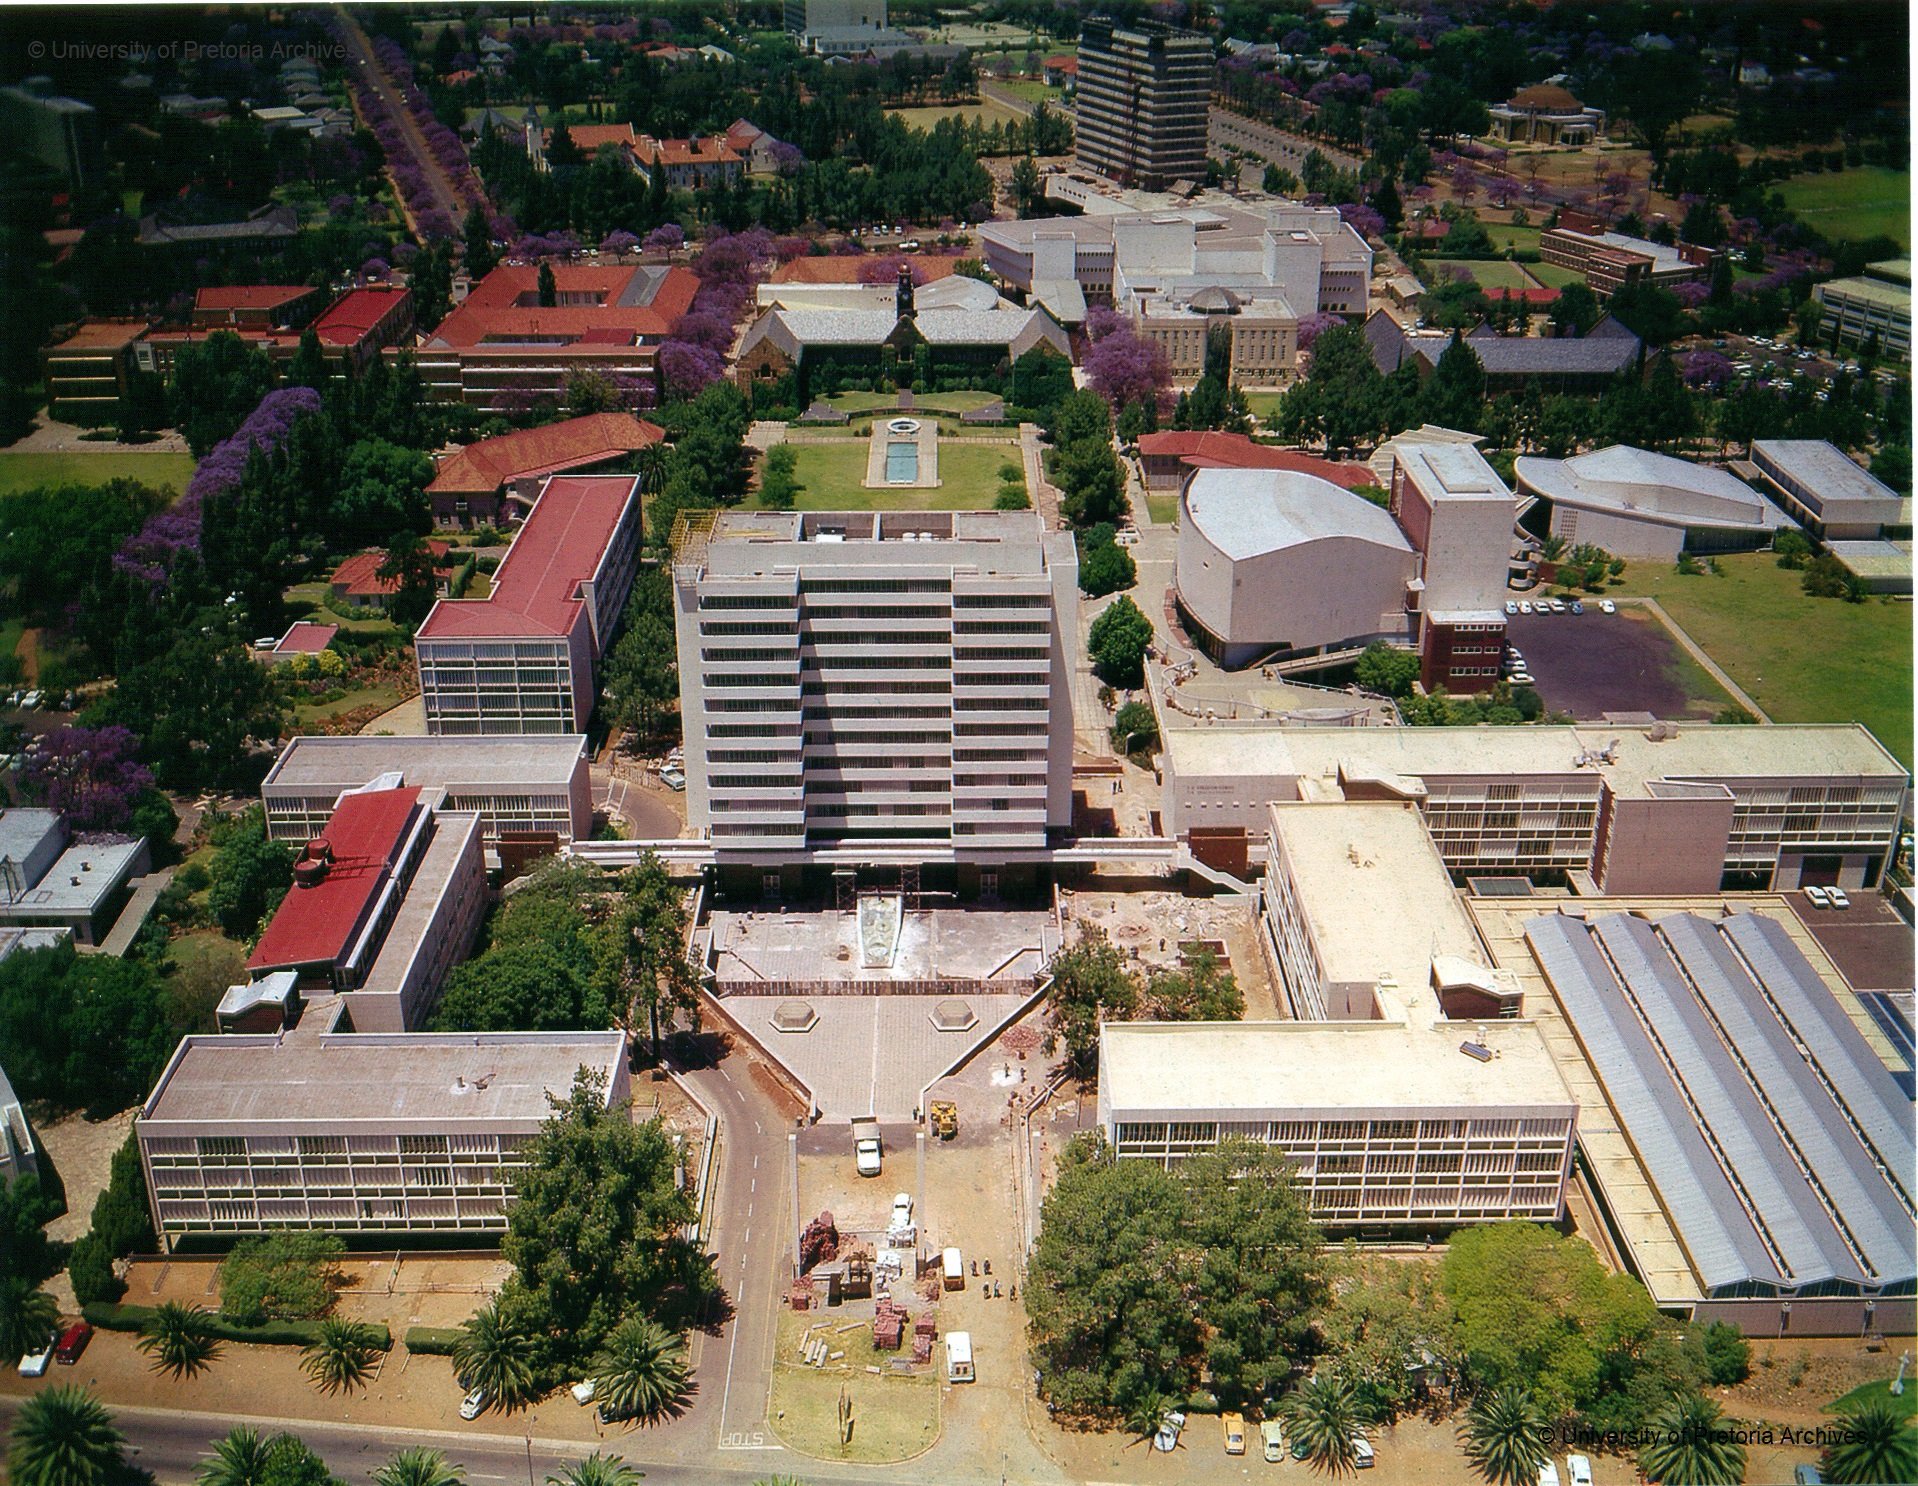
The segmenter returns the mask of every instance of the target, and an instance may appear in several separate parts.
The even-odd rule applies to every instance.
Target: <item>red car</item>
[[[81,1321],[70,1325],[60,1336],[54,1352],[56,1361],[63,1365],[72,1365],[76,1363],[90,1341],[94,1328],[87,1322]]]

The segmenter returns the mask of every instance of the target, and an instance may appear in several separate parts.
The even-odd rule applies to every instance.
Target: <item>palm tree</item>
[[[378,1353],[375,1337],[370,1327],[338,1318],[321,1321],[317,1337],[302,1350],[302,1367],[314,1384],[325,1393],[349,1391],[364,1385],[374,1370]]]
[[[1745,1448],[1723,1433],[1723,1421],[1719,1405],[1697,1392],[1673,1401],[1653,1416],[1651,1424],[1653,1438],[1640,1450],[1639,1465],[1646,1478],[1677,1486],[1729,1486],[1742,1480],[1746,1459]]]
[[[465,1325],[451,1355],[456,1374],[467,1388],[484,1388],[503,1408],[514,1408],[532,1400],[535,1390],[532,1374],[533,1338],[514,1321],[503,1315],[497,1299],[475,1313]]]
[[[28,1398],[16,1414],[9,1438],[8,1469],[12,1486],[102,1486],[122,1467],[124,1438],[103,1405],[83,1388],[63,1384]]]
[[[220,1354],[222,1347],[211,1331],[211,1318],[203,1308],[176,1301],[168,1301],[159,1306],[143,1325],[136,1347],[151,1357],[152,1370],[169,1374],[177,1380],[193,1377],[204,1371]]]
[[[377,1486],[455,1486],[464,1478],[464,1467],[450,1463],[440,1451],[421,1447],[400,1451],[385,1465],[374,1472],[373,1479]]]
[[[683,1341],[679,1336],[644,1315],[632,1315],[614,1327],[593,1363],[596,1397],[610,1419],[650,1420],[676,1410],[688,1389],[689,1376]]]
[[[1822,1464],[1825,1479],[1835,1483],[1862,1483],[1918,1480],[1918,1432],[1911,1427],[1906,1410],[1887,1397],[1873,1400],[1848,1413],[1846,1422],[1849,1438],[1827,1450]]]
[[[1526,1388],[1506,1388],[1474,1402],[1459,1432],[1467,1454],[1480,1474],[1494,1486],[1529,1486],[1536,1481],[1539,1467],[1550,1455],[1551,1427]]]
[[[547,1478],[548,1486],[633,1486],[642,1478],[640,1473],[626,1465],[622,1457],[615,1455],[609,1456],[597,1451],[582,1460],[563,1467],[558,1474]]]
[[[1324,1374],[1315,1374],[1286,1399],[1282,1410],[1288,1433],[1306,1448],[1307,1457],[1316,1468],[1337,1476],[1356,1470],[1356,1451],[1353,1440],[1370,1418],[1350,1383]]]
[[[270,1445],[252,1428],[240,1425],[216,1443],[211,1454],[198,1472],[199,1486],[257,1486],[264,1479],[271,1457]]]
[[[52,1296],[20,1275],[0,1280],[0,1365],[12,1365],[29,1352],[38,1350],[53,1336],[58,1324],[58,1307]]]
[[[1167,1413],[1176,1406],[1172,1396],[1149,1387],[1127,1410],[1124,1421],[1128,1432],[1149,1442],[1158,1431]]]

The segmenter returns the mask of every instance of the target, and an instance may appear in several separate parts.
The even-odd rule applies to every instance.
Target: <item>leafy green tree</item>
[[[204,341],[181,347],[174,361],[170,393],[170,415],[196,459],[204,458],[216,444],[232,435],[273,386],[272,366],[265,351],[250,346],[232,331],[219,330],[208,335]]]
[[[797,459],[796,450],[788,444],[778,444],[768,451],[762,463],[760,483],[760,499],[762,504],[772,509],[787,510],[792,508],[800,491],[805,488],[794,478]]]
[[[328,366],[316,332],[310,325],[302,333],[294,355],[287,366],[284,381],[285,385],[308,387],[317,392],[326,392],[333,378],[332,368]]]
[[[456,1486],[465,1478],[465,1467],[448,1461],[442,1451],[424,1447],[414,1447],[399,1451],[385,1464],[372,1473],[375,1486]]]
[[[1190,1268],[1182,1234],[1181,1189],[1174,1177],[1150,1162],[1116,1160],[1096,1135],[1075,1140],[1046,1199],[1025,1293],[1030,1350],[1046,1400],[1069,1416],[1129,1418],[1148,1408],[1156,1417],[1168,1399],[1186,1399],[1197,1380],[1201,1327],[1184,1283]]]
[[[241,1239],[220,1264],[218,1278],[223,1318],[240,1325],[259,1325],[271,1319],[313,1319],[328,1311],[341,1281],[336,1261],[345,1248],[339,1237],[321,1232],[281,1232]]]
[[[1428,1361],[1442,1363],[1455,1354],[1449,1309],[1438,1288],[1436,1273],[1429,1267],[1359,1256],[1353,1244],[1334,1283],[1334,1300],[1319,1322],[1325,1350],[1318,1369],[1352,1385],[1375,1422],[1395,1418],[1413,1404],[1419,1372]]]
[[[610,924],[619,950],[624,1021],[627,1026],[648,1025],[655,1056],[661,1051],[663,1028],[685,1016],[696,1029],[699,1015],[698,977],[687,956],[687,911],[684,897],[656,855],[650,852],[621,878],[622,899]]]
[[[1476,432],[1483,418],[1485,381],[1483,366],[1471,344],[1455,332],[1450,344],[1440,358],[1421,395],[1421,412],[1425,421],[1466,432]]]
[[[1097,927],[1089,929],[1075,944],[1057,953],[1047,968],[1053,982],[1048,992],[1047,1054],[1063,1048],[1067,1066],[1082,1077],[1089,1076],[1096,1064],[1100,1023],[1128,1020],[1138,1015],[1140,992],[1118,949]]]
[[[1861,582],[1848,571],[1836,556],[1827,553],[1812,558],[1805,563],[1801,586],[1807,596],[1839,598],[1854,602],[1862,600],[1864,591]]]
[[[1888,444],[1873,455],[1870,467],[1871,473],[1895,491],[1910,495],[1912,488],[1912,458],[1910,444]]]
[[[121,669],[101,720],[126,725],[143,738],[147,760],[161,786],[179,792],[234,784],[244,775],[252,741],[279,738],[285,717],[274,681],[235,641],[215,635],[188,632],[156,656]]]
[[[196,1475],[198,1486],[264,1486],[272,1459],[271,1444],[250,1426],[238,1426],[218,1441]]]
[[[296,1436],[283,1433],[272,1438],[265,1447],[265,1464],[260,1486],[345,1486],[330,1473],[321,1457]]]
[[[15,953],[0,963],[0,1048],[6,1049],[6,1068],[14,1088],[24,1100],[42,1100],[59,1110],[82,1109],[101,1119],[143,1099],[177,1043],[182,1028],[169,1021],[156,974],[144,960],[78,955],[69,943],[49,949]],[[0,1212],[20,1212],[24,1196],[18,1180],[0,1203]],[[32,1219],[35,1229],[48,1215],[36,1212]],[[52,1265],[34,1276],[36,1281],[53,1272]]]
[[[116,1479],[124,1463],[124,1438],[101,1403],[79,1386],[59,1385],[28,1397],[17,1410],[9,1435],[8,1467],[12,1486],[106,1486]]]
[[[279,906],[292,884],[292,853],[285,844],[267,839],[263,809],[251,806],[216,832],[214,856],[209,865],[208,907],[225,934],[236,939],[248,939]]]
[[[321,1321],[317,1337],[302,1350],[302,1368],[317,1388],[328,1394],[351,1391],[365,1385],[376,1368],[378,1356],[371,1327],[336,1318]]]
[[[665,568],[647,567],[637,575],[627,607],[624,628],[609,657],[606,669],[605,689],[609,699],[608,709],[619,726],[647,741],[672,733],[671,715],[678,697],[677,646],[671,580]]]
[[[1134,586],[1137,576],[1136,565],[1130,553],[1116,543],[1116,530],[1111,523],[1101,523],[1079,534],[1079,585],[1082,592],[1093,598]]]
[[[1146,983],[1144,998],[1146,1019],[1162,1021],[1238,1021],[1244,1016],[1244,999],[1233,975],[1209,950],[1197,950],[1184,968],[1155,972]]]
[[[1280,1408],[1289,1436],[1306,1450],[1306,1458],[1317,1469],[1338,1477],[1356,1470],[1357,1453],[1352,1440],[1370,1421],[1362,1402],[1351,1385],[1325,1373],[1316,1373],[1286,1397]]]
[[[203,1308],[176,1301],[167,1301],[158,1306],[142,1326],[137,1348],[150,1357],[152,1370],[169,1374],[177,1381],[196,1376],[207,1369],[222,1350],[210,1327],[210,1318]]]
[[[1276,422],[1282,435],[1296,442],[1322,443],[1330,453],[1370,443],[1391,425],[1405,426],[1394,414],[1387,386],[1358,327],[1340,324],[1322,332],[1313,344],[1307,376],[1284,394]]]
[[[350,445],[342,465],[328,536],[342,547],[382,546],[401,533],[424,534],[431,526],[429,504],[423,490],[434,474],[431,458],[416,449],[406,448],[379,438],[368,438]]]
[[[592,1364],[596,1401],[602,1405],[609,1419],[650,1421],[679,1411],[691,1382],[682,1338],[641,1314],[624,1318],[611,1332]]]
[[[407,632],[415,631],[437,602],[438,567],[433,551],[414,532],[402,531],[393,538],[376,572],[378,578],[398,584],[387,602],[387,614]]]
[[[96,1233],[89,1231],[76,1241],[68,1255],[67,1270],[77,1300],[82,1306],[103,1301],[117,1301],[125,1292],[126,1287],[114,1270],[114,1257]]]
[[[489,224],[484,210],[478,204],[470,207],[463,222],[462,239],[462,264],[466,271],[476,280],[490,272],[497,263],[497,254],[492,243]]]
[[[457,1377],[467,1388],[482,1389],[503,1408],[514,1409],[532,1401],[539,1393],[534,1377],[535,1338],[520,1321],[509,1315],[498,1296],[467,1320],[451,1355]]]
[[[1583,281],[1575,281],[1561,287],[1559,295],[1552,308],[1550,318],[1555,336],[1582,336],[1594,326],[1602,315],[1596,294]]]
[[[1649,1421],[1650,1440],[1639,1451],[1639,1465],[1646,1478],[1676,1486],[1734,1486],[1743,1479],[1747,1451],[1728,1432],[1718,1404],[1700,1394],[1692,1393],[1672,1401]]]
[[[1109,443],[1103,440],[1081,439],[1065,445],[1054,454],[1053,479],[1061,491],[1061,511],[1078,526],[1114,521],[1124,510],[1125,480],[1123,469]]]
[[[1420,662],[1416,654],[1396,648],[1384,642],[1378,642],[1366,647],[1355,667],[1355,678],[1358,684],[1367,690],[1394,697],[1408,696],[1419,676]]]
[[[625,1106],[607,1110],[602,1076],[583,1072],[527,1147],[527,1164],[514,1175],[514,1200],[500,1253],[515,1271],[501,1299],[513,1316],[524,1317],[540,1348],[536,1362],[551,1387],[566,1369],[592,1357],[621,1318],[637,1312],[669,1324],[705,1315],[719,1291],[710,1256],[683,1236],[694,1215],[689,1192],[675,1181],[675,1150],[657,1119],[637,1125]]]
[[[1527,1390],[1513,1386],[1475,1399],[1459,1432],[1466,1454],[1482,1477],[1492,1486],[1535,1486],[1540,1466],[1551,1456],[1552,1423],[1543,1416]]]
[[[16,610],[35,624],[59,624],[76,596],[106,582],[114,552],[153,514],[168,505],[167,493],[130,480],[116,479],[97,485],[41,485],[0,496],[0,583],[11,583]]]
[[[536,292],[538,305],[543,308],[550,308],[555,306],[557,302],[556,278],[550,261],[542,260],[539,266]]]
[[[1751,1348],[1736,1326],[1716,1321],[1708,1324],[1703,1330],[1701,1341],[1708,1369],[1708,1381],[1715,1386],[1732,1386],[1743,1381],[1749,1375]]]
[[[556,1474],[547,1478],[548,1486],[634,1486],[643,1478],[642,1473],[627,1465],[622,1457],[597,1451],[579,1461],[566,1465]]]
[[[58,1306],[54,1297],[23,1273],[0,1274],[0,1366],[12,1366],[24,1355],[38,1349],[54,1336],[59,1320]]]
[[[1088,649],[1096,671],[1105,680],[1116,686],[1138,686],[1143,679],[1144,658],[1154,636],[1151,622],[1129,597],[1122,596],[1104,610],[1093,622],[1088,633]]]
[[[1845,1426],[1849,1437],[1825,1450],[1821,1471],[1827,1481],[1838,1483],[1874,1483],[1918,1480],[1918,1432],[1911,1424],[1909,1413],[1899,1400],[1873,1399],[1845,1414]]]
[[[1135,701],[1127,703],[1118,709],[1111,730],[1113,745],[1122,752],[1130,752],[1141,749],[1149,750],[1157,744],[1159,734],[1156,716],[1149,703]]]

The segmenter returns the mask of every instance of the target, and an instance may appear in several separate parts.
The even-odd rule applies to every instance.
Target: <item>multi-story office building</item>
[[[1207,126],[1214,67],[1211,41],[1205,35],[1148,22],[1127,26],[1106,17],[1092,17],[1081,24],[1075,119],[1078,163],[1119,182],[1158,190],[1178,180],[1201,180],[1205,177]]]
[[[596,667],[616,628],[636,571],[640,533],[640,480],[633,476],[559,476],[548,480],[497,571],[489,598],[438,600],[416,634],[415,647],[429,734],[581,733],[594,705]]]
[[[1406,439],[1395,441],[1388,508],[1419,556],[1419,574],[1411,601],[1412,639],[1421,656],[1421,680],[1428,689],[1442,687],[1460,695],[1489,690],[1500,673],[1504,648],[1504,612],[1516,510],[1513,495],[1486,460],[1468,443]]]
[[[1708,280],[1720,251],[1686,243],[1668,245],[1611,231],[1602,219],[1568,209],[1560,213],[1557,225],[1543,232],[1539,246],[1542,261],[1584,273],[1591,289],[1604,301],[1629,284],[1647,283],[1670,289],[1675,284]]]
[[[17,86],[0,88],[0,123],[12,149],[29,156],[64,178],[69,189],[79,191],[99,178],[103,164],[98,114],[90,104],[53,93],[51,79],[35,75]]]
[[[630,1094],[623,1033],[192,1035],[181,1042],[135,1124],[156,1229],[170,1246],[184,1236],[237,1237],[281,1228],[363,1234],[456,1232],[491,1241],[505,1230],[513,1175],[525,1165],[524,1148],[550,1114],[548,1095],[565,1097],[582,1067],[602,1075],[607,1109],[618,1107]]]
[[[993,861],[1009,851],[1044,847],[1049,829],[1070,824],[1072,711],[1065,637],[1076,625],[1076,560],[1070,537],[1049,535],[1034,512],[721,513],[708,531],[687,537],[676,554],[675,580],[689,822],[709,834],[721,863],[796,864],[844,849],[856,859],[887,852],[926,861]]]
[[[1516,978],[1485,963],[1475,935],[1416,811],[1401,803],[1295,803],[1270,808],[1269,868],[1261,887],[1261,947],[1273,965],[1296,1020],[1256,1024],[1108,1024],[1101,1037],[1099,1122],[1120,1157],[1171,1163],[1234,1135],[1277,1146],[1292,1159],[1317,1219],[1333,1226],[1557,1219],[1570,1170],[1577,1106],[1535,1024],[1519,1019],[1524,1009]],[[1390,913],[1354,912],[1364,903],[1390,904]]]
[[[379,781],[441,792],[444,810],[478,814],[483,844],[491,854],[504,844],[555,847],[591,836],[592,804],[586,737],[574,734],[513,737],[296,736],[287,744],[260,787],[269,839],[300,845],[322,833],[341,796]]]
[[[88,321],[81,323],[68,337],[40,351],[43,382],[53,416],[89,425],[112,421],[128,388],[129,377],[136,368],[135,348],[149,329],[147,321]]]
[[[1735,728],[1659,722],[1652,727],[1170,729],[1164,740],[1166,829],[1175,836],[1212,825],[1258,831],[1275,800],[1396,799],[1415,802],[1449,871],[1459,875],[1547,877],[1585,871],[1605,893],[1698,893],[1733,887],[1793,889],[1807,884],[1874,887],[1892,858],[1907,794],[1904,768],[1859,724]]]
[[[1831,280],[1814,288],[1813,296],[1825,309],[1824,331],[1841,343],[1863,347],[1875,334],[1882,354],[1907,362],[1911,357],[1911,298],[1909,258],[1881,261],[1867,265],[1862,275]]]
[[[1886,529],[1910,526],[1909,502],[1835,446],[1825,441],[1760,439],[1751,443],[1750,464],[1775,501],[1818,541],[1870,541],[1887,534]]]

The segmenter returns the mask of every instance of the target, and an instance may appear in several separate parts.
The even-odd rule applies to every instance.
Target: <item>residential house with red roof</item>
[[[414,637],[427,732],[433,735],[582,733],[594,705],[596,669],[626,601],[637,564],[641,517],[640,480],[633,475],[557,476],[548,480],[494,577],[488,598],[438,601]]]
[[[543,399],[562,402],[574,373],[592,370],[648,395],[656,390],[656,351],[690,307],[700,282],[690,269],[679,267],[554,262],[555,304],[541,306],[538,288],[540,264],[507,262],[486,275],[419,346],[415,362],[430,396],[499,412],[522,411]]]
[[[502,525],[509,519],[518,519],[531,509],[543,483],[553,475],[585,473],[627,458],[666,439],[663,428],[625,412],[607,412],[571,418],[478,441],[443,457],[427,490],[436,526]]]
[[[420,1027],[436,1001],[448,972],[472,948],[486,898],[479,814],[442,811],[443,790],[396,786],[384,776],[340,797],[322,832],[303,846],[294,867],[294,881],[247,962],[248,984],[231,988],[221,1004],[221,1024],[229,1030],[274,1030],[281,1018],[298,1019],[292,997],[342,996],[344,1007],[329,1014],[329,1029],[400,1033]],[[262,1017],[273,1017],[275,1026],[260,1026]]]
[[[717,189],[732,186],[744,169],[744,160],[723,136],[694,136],[684,139],[662,139],[649,135],[641,135],[636,152],[639,168],[650,184],[654,168],[664,168],[668,186],[674,189]]]
[[[333,603],[357,609],[385,609],[400,586],[397,578],[379,576],[388,555],[385,551],[373,550],[355,554],[344,560],[332,573],[329,583]],[[434,559],[436,590],[442,596],[446,594],[456,563],[450,560],[451,544],[444,540],[430,539],[423,544]]]

